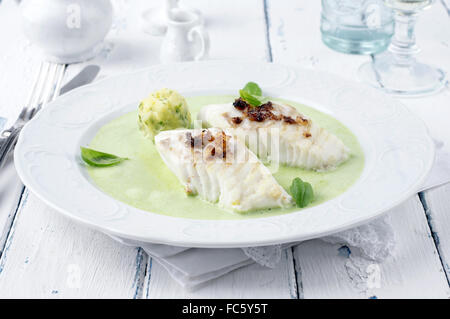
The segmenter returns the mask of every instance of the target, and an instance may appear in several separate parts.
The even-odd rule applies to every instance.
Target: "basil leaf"
[[[85,163],[91,166],[98,167],[102,167],[113,166],[119,164],[128,159],[126,158],[119,157],[115,155],[102,152],[87,148],[81,146],[81,157]]]
[[[253,95],[254,96],[262,96],[262,91],[260,87],[254,82],[249,82],[244,86],[243,90]]]
[[[257,106],[261,105],[261,101],[255,96],[248,92],[244,90],[240,90],[239,93],[240,93],[240,97],[246,101],[253,106]]]
[[[314,195],[313,190],[311,184],[304,182],[299,178],[297,176],[292,182],[290,189],[291,194],[295,201],[297,206],[301,208],[305,207],[314,200]]]
[[[244,87],[244,88],[239,91],[240,95],[240,97],[249,103],[250,105],[255,106],[260,106],[262,103],[263,98],[262,95],[262,91],[260,87],[254,82],[248,82]]]

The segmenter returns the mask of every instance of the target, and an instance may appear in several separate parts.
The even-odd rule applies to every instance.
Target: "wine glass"
[[[360,79],[368,83],[389,93],[402,96],[417,96],[429,94],[439,91],[445,84],[445,74],[442,70],[417,61],[415,57],[419,50],[415,40],[414,29],[419,12],[433,4],[434,0],[384,0],[386,5],[392,8],[394,12],[395,26],[395,31],[390,46],[386,52],[374,57],[373,61],[362,65],[359,69],[359,75]]]

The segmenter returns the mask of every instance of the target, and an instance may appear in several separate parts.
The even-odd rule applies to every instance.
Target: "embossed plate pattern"
[[[39,113],[23,130],[15,151],[16,166],[20,176],[29,189],[49,205],[73,219],[115,237],[130,240],[186,246],[207,247],[238,247],[264,245],[309,239],[337,232],[368,221],[400,203],[416,192],[428,174],[434,160],[434,146],[423,123],[398,102],[373,89],[332,75],[275,64],[226,61],[212,61],[155,66],[130,74],[124,74],[80,88],[58,98]],[[320,205],[287,215],[245,220],[195,220],[170,217],[142,211],[111,198],[90,183],[79,157],[79,146],[88,142],[106,119],[122,114],[150,92],[161,87],[175,88],[185,95],[234,93],[250,80],[258,82],[269,95],[301,102],[331,114],[348,126],[358,138],[365,152],[366,162],[362,176],[348,191],[336,198]]]

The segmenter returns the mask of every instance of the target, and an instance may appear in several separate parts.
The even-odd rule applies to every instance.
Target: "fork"
[[[15,123],[11,127],[0,134],[0,168],[3,166],[9,153],[14,147],[20,132],[24,125],[46,104],[54,99],[58,96],[63,78],[66,65],[47,62],[42,62],[38,74],[36,78],[28,100]]]

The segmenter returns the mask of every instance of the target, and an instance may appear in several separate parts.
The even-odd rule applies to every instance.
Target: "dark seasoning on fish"
[[[226,160],[227,156],[227,143],[230,137],[223,130],[214,137],[209,130],[203,129],[199,135],[193,136],[191,132],[186,133],[186,145],[190,146],[193,151],[198,150],[205,150],[207,155],[207,159],[217,159],[221,158]]]
[[[295,119],[289,116],[286,116],[282,114],[278,114],[273,113],[273,103],[270,101],[266,103],[256,107],[251,106],[251,105],[241,98],[239,98],[234,101],[233,106],[237,109],[243,113],[243,117],[232,117],[231,120],[233,124],[238,125],[243,122],[243,118],[248,118],[250,121],[263,122],[267,120],[279,121],[283,121],[288,124],[296,125],[309,126],[309,120],[298,115]],[[304,135],[307,138],[311,136],[310,132],[305,132]]]

